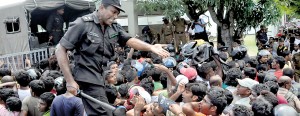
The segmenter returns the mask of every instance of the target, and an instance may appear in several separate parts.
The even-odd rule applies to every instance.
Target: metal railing
[[[26,66],[25,60],[28,59],[29,59],[31,64],[34,64],[40,62],[42,60],[47,59],[49,58],[51,54],[50,52],[50,48],[43,48],[39,49],[30,51],[17,53],[9,54],[4,55],[0,56],[0,62],[3,62],[3,66],[2,67],[10,69],[13,71],[20,70],[20,69],[24,69]]]

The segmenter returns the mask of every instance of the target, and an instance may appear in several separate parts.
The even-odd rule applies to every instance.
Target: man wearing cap
[[[238,80],[238,84],[236,94],[234,97],[234,99],[232,103],[235,104],[239,104],[244,105],[248,107],[251,107],[250,103],[250,99],[249,97],[251,94],[251,90],[254,85],[259,84],[258,82],[249,78],[246,78],[242,79],[236,79]]]
[[[171,44],[172,40],[174,36],[173,35],[173,27],[171,23],[169,21],[167,17],[163,17],[163,21],[164,23],[161,29],[161,33],[162,37],[160,43],[161,44]]]
[[[187,21],[183,18],[180,18],[180,16],[176,16],[176,19],[171,23],[174,25],[175,29],[174,34],[175,32],[175,42],[176,52],[178,52],[179,44],[180,46],[182,41],[183,46],[188,41],[186,37],[185,32],[189,31],[184,29],[187,28],[184,26],[188,25]]]
[[[125,11],[121,9],[120,0],[102,0],[98,10],[92,13],[79,18],[70,24],[70,26],[68,30],[62,38],[56,49],[56,54],[59,65],[64,75],[67,84],[67,89],[71,94],[78,95],[77,90],[80,88],[85,93],[94,98],[104,102],[108,103],[107,97],[105,93],[104,86],[104,80],[102,68],[110,59],[114,54],[114,44],[119,42],[119,45],[123,46],[127,45],[135,49],[143,51],[150,51],[157,54],[162,57],[168,57],[169,53],[162,48],[162,45],[157,44],[153,45],[148,44],[138,39],[132,37],[117,23],[115,23],[115,19],[119,16],[120,11]],[[90,116],[107,115],[112,115],[111,111],[102,107],[102,105],[93,102],[87,99],[83,98],[82,100],[85,107],[86,114]],[[67,58],[67,50],[75,50],[74,56],[75,66],[72,72],[69,66],[69,62]]]
[[[50,15],[47,21],[46,29],[49,35],[49,42],[51,42],[54,44],[52,45],[57,45],[59,42],[64,33],[63,31],[63,27],[64,21],[62,16],[64,13],[64,7],[59,7],[55,12]]]

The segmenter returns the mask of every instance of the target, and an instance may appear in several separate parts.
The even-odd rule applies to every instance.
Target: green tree
[[[158,0],[144,0],[139,2],[139,7],[147,12],[158,10],[163,10],[165,15],[172,17],[175,15],[174,10],[178,14],[187,13],[191,20],[195,19],[208,10],[211,15],[211,17],[218,27],[218,42],[230,47],[232,46],[231,44],[234,40],[241,39],[245,30],[252,27],[256,27],[261,24],[274,24],[279,21],[280,17],[280,10],[276,4],[274,4],[274,0],[260,0],[256,1],[252,0],[166,0],[162,1]]]

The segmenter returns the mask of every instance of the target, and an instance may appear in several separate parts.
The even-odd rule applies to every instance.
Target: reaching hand
[[[179,85],[177,89],[177,92],[182,93],[185,91],[185,83],[181,83],[183,82],[179,83]]]
[[[169,57],[170,55],[170,53],[164,49],[163,48],[163,47],[167,47],[167,45],[165,44],[154,44],[156,45],[152,45],[150,49],[152,50],[150,51],[158,55],[163,58]]]
[[[159,64],[154,64],[154,66],[160,70],[165,71],[165,72],[169,71],[169,69],[163,65]]]
[[[139,96],[137,96],[137,102],[135,104],[134,110],[138,111],[142,111],[144,107],[146,104],[146,103],[143,97]]]

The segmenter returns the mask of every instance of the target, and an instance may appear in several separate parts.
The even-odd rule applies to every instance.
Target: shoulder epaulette
[[[90,21],[94,21],[93,20],[92,16],[82,16],[83,21],[88,21],[86,22]]]

